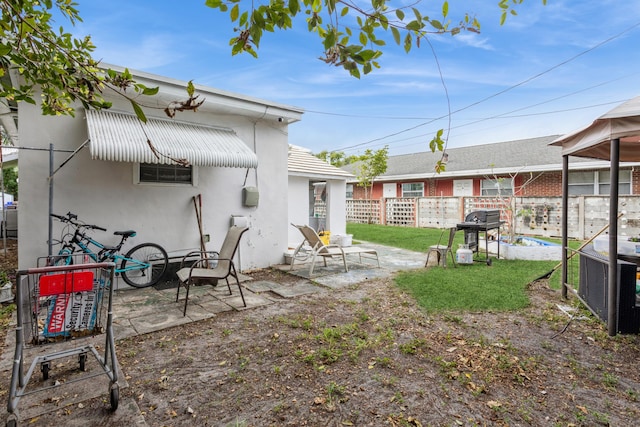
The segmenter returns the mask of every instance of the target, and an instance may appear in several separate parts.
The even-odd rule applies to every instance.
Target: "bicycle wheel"
[[[59,251],[58,255],[54,255],[49,258],[50,265],[60,266],[65,265],[72,265],[73,263],[72,251],[66,248]]]
[[[152,286],[160,281],[168,266],[168,256],[165,250],[159,245],[152,243],[143,243],[131,249],[125,256],[120,268],[123,280],[132,287],[141,288]]]

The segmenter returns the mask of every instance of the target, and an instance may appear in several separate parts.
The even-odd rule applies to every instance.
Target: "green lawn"
[[[515,310],[525,307],[529,304],[526,288],[529,283],[548,272],[557,265],[559,261],[492,260],[492,265],[488,266],[483,262],[475,262],[470,265],[459,265],[456,269],[448,262],[449,268],[436,267],[400,273],[395,280],[397,284],[415,297],[418,303],[428,311],[450,310],[475,311],[494,310],[498,311]],[[385,226],[370,224],[356,224],[348,223],[347,232],[354,235],[354,241],[362,240],[420,252],[427,253],[428,247],[437,243],[446,244],[447,232],[437,229]],[[463,232],[459,232],[454,242],[454,252],[464,240]],[[559,268],[552,278],[552,286],[559,288]],[[581,242],[572,242],[571,246],[577,247]]]

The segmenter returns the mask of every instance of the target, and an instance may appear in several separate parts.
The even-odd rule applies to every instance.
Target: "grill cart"
[[[475,210],[466,215],[464,222],[457,224],[457,230],[464,230],[464,239],[466,247],[475,253],[479,253],[479,243],[480,233],[484,233],[485,243],[485,253],[486,257],[485,261],[487,265],[491,265],[491,261],[488,249],[491,231],[496,230],[497,235],[495,240],[498,244],[498,251],[497,255],[499,258],[500,240],[500,227],[505,222],[500,220],[500,210]]]

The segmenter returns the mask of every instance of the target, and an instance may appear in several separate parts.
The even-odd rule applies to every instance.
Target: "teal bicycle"
[[[57,243],[62,245],[57,255],[53,256],[51,262],[57,265],[73,264],[75,256],[81,253],[95,262],[113,262],[116,266],[114,271],[117,275],[121,275],[124,281],[129,285],[138,288],[153,286],[159,282],[167,269],[168,263],[168,256],[166,250],[156,243],[143,243],[134,247],[124,255],[120,254],[120,250],[127,239],[136,235],[135,231],[131,230],[114,232],[114,235],[122,237],[120,241],[116,246],[104,245],[87,234],[89,230],[107,231],[106,228],[81,222],[77,220],[77,215],[68,212],[66,216],[51,214],[51,216],[66,225],[61,238]]]

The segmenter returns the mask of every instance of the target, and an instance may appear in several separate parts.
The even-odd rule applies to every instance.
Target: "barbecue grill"
[[[474,253],[478,253],[479,249],[479,241],[480,233],[484,233],[486,261],[488,265],[492,265],[489,256],[488,245],[490,238],[489,232],[496,229],[497,233],[495,239],[497,243],[500,239],[500,227],[505,222],[500,220],[500,210],[475,210],[466,215],[464,222],[457,224],[457,230],[464,230],[464,239],[465,243]],[[500,247],[498,242],[498,257]]]

